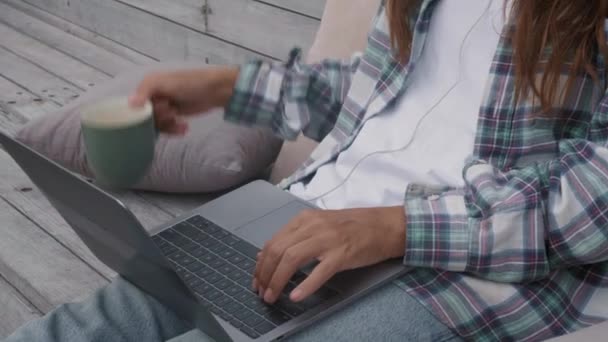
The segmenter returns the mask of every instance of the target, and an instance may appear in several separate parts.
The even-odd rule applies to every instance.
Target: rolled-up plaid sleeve
[[[526,167],[503,171],[479,160],[468,163],[464,172],[465,188],[417,196],[406,196],[407,238],[404,262],[409,266],[426,267],[473,274],[479,277],[501,282],[521,282],[538,280],[548,276],[553,270],[580,265],[594,264],[608,260],[608,98],[604,97],[594,115],[587,137],[561,140],[558,144],[559,158],[533,164]]]
[[[278,135],[287,140],[293,140],[301,133],[314,140],[321,141],[331,130],[335,124],[343,103],[351,84],[352,78],[360,62],[360,54],[355,55],[349,60],[326,60],[319,63],[308,65],[301,63],[301,51],[294,48],[287,63],[256,61],[250,62],[242,66],[232,97],[225,111],[225,120],[248,125],[260,125],[269,127]]]

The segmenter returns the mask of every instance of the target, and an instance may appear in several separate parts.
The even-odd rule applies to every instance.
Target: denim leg
[[[446,326],[439,321],[420,304],[403,290],[391,283],[372,293],[340,311],[295,335],[289,340],[295,342],[332,341],[395,341],[403,342],[412,341],[420,342],[431,341],[461,341],[461,339]]]
[[[460,337],[439,321],[412,297],[394,284],[388,284],[382,288],[294,335],[284,340],[294,342],[341,341],[347,342],[356,341],[391,341],[406,342],[411,341],[420,342],[463,341]],[[203,333],[197,330],[193,330],[170,341],[181,342],[210,341]]]
[[[20,341],[54,342],[77,341],[114,341],[119,342],[142,341],[164,341],[182,334],[192,328],[154,299],[144,293],[122,278],[117,278],[108,286],[98,291],[84,302],[62,305],[42,318],[31,322],[17,330],[14,334],[7,338],[7,342]]]
[[[123,279],[118,278],[109,286],[99,291],[92,297],[83,303],[63,305],[41,319],[30,323],[16,331],[7,341],[38,341],[42,342],[69,341],[135,341],[212,342],[209,338],[198,330],[193,330],[168,309]],[[296,342],[331,341],[462,341],[459,337],[435,318],[413,298],[391,283],[285,340]]]

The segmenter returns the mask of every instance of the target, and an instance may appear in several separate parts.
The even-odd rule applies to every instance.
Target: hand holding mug
[[[187,125],[180,117],[206,112],[214,108],[226,106],[231,96],[240,70],[234,67],[219,67],[215,68],[209,68],[150,74],[144,79],[129,100],[132,107],[141,107],[148,101],[152,102],[156,124],[160,131],[164,133],[182,135],[187,131]]]
[[[213,108],[225,106],[229,100],[239,72],[238,68],[222,67],[151,74],[144,79],[130,98],[109,98],[83,108],[81,122],[88,163],[100,184],[113,188],[127,188],[133,186],[144,177],[153,161],[156,139],[159,131],[163,133],[183,135],[187,129],[187,124],[180,117],[206,112]]]

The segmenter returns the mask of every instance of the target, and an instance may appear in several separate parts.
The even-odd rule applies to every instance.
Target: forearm
[[[233,95],[235,86],[240,72],[240,68],[231,66],[232,67],[222,67],[209,70],[209,79],[212,84],[211,88],[215,92],[210,97],[214,102],[214,106],[223,108],[228,106],[230,100]]]
[[[583,140],[565,140],[560,143],[560,158],[542,162],[504,172],[483,161],[472,162],[464,171],[465,188],[406,196],[405,205],[408,214],[407,223],[408,235],[404,262],[410,266],[434,268],[457,272],[465,272],[495,281],[517,283],[545,278],[555,269],[602,262],[608,259],[608,240],[605,233],[605,221],[602,203],[608,202],[608,173],[604,167],[608,151],[605,147]]]

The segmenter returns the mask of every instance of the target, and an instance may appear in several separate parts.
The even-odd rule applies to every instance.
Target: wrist
[[[214,98],[216,102],[215,105],[218,107],[226,107],[228,104],[233,94],[236,83],[237,82],[240,70],[238,67],[224,67],[216,70],[214,77],[213,88],[215,92]]]
[[[388,250],[388,258],[397,258],[405,256],[406,234],[406,220],[404,208],[401,205],[396,207],[392,207],[384,208],[385,212],[382,216],[389,233],[386,235],[391,237]]]

